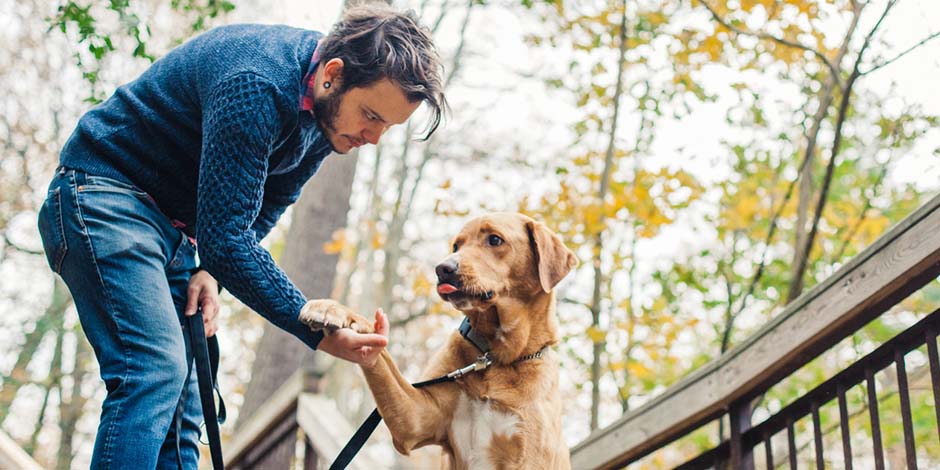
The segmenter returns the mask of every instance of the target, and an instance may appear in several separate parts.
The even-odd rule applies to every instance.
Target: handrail
[[[940,195],[931,200],[895,226],[869,247],[827,279],[795,300],[770,322],[744,342],[668,388],[664,393],[603,429],[596,431],[571,449],[572,468],[610,468],[631,462],[675,440],[701,425],[727,412],[733,402],[759,394],[909,295],[940,274]]]
[[[256,462],[269,452],[270,440],[281,438],[271,435],[283,436],[292,429],[300,428],[314,454],[305,457],[327,463],[338,455],[346,441],[354,435],[354,429],[337,410],[335,402],[317,393],[310,393],[321,373],[301,369],[291,375],[279,389],[252,415],[223,449],[227,465],[232,468],[253,468]],[[370,470],[382,467],[366,447],[349,466],[350,470]]]
[[[41,470],[42,468],[32,457],[15,443],[15,441],[2,431],[0,431],[0,468],[4,468],[28,470]]]
[[[297,422],[309,440],[316,454],[328,463],[333,461],[347,442],[354,435],[355,430],[338,411],[335,401],[322,395],[303,393],[299,396],[297,412]],[[387,466],[379,463],[370,453],[370,447],[365,446],[347,466],[350,470],[374,470]]]
[[[268,432],[287,416],[295,411],[298,398],[303,390],[305,372],[300,369],[286,380],[284,384],[258,409],[233,437],[232,442],[225,447],[224,452],[225,457],[230,466],[234,466],[245,456],[246,452],[266,436]]]

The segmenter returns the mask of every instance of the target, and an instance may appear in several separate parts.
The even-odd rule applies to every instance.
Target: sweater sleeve
[[[286,208],[296,200],[286,199],[281,200],[274,198],[266,198],[263,201],[258,216],[254,222],[252,228],[258,241],[261,241],[271,230],[275,226],[281,215],[285,212]]]
[[[321,332],[313,332],[298,320],[299,313],[306,301],[305,297],[276,264],[268,252],[261,245],[253,227],[261,211],[269,155],[281,129],[277,89],[269,82],[254,74],[242,73],[225,80],[212,92],[203,108],[203,143],[198,182],[196,230],[202,266],[237,298],[280,328],[292,334],[315,350],[323,336]]]

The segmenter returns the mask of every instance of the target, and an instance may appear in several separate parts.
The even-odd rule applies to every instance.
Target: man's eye
[[[496,235],[489,235],[487,239],[487,241],[489,245],[494,247],[499,246],[504,243],[503,239]]]

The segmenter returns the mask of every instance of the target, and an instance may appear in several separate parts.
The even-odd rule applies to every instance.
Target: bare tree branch
[[[700,2],[711,14],[713,18],[726,28],[737,34],[756,37],[760,39],[769,40],[785,46],[802,50],[809,52],[815,56],[824,63],[834,76],[838,77],[838,70],[835,64],[821,52],[809,46],[800,43],[775,36],[765,32],[761,32],[745,30],[732,25],[718,14],[706,0],[700,0]]]
[[[617,75],[613,98],[613,109],[604,164],[600,177],[600,184],[597,199],[603,208],[609,188],[609,180],[613,165],[616,132],[620,110],[623,83],[624,67],[626,58],[627,14],[627,0],[623,0],[619,30],[619,43],[617,67]],[[598,222],[599,230],[593,234],[593,267],[594,283],[592,291],[591,311],[592,315],[592,327],[599,327],[602,301],[601,292],[604,277],[600,255],[604,242],[603,238],[604,228],[606,223],[603,209]],[[599,420],[601,364],[605,346],[604,340],[599,341],[592,338],[591,391],[590,428],[593,432],[599,425]]]
[[[582,307],[588,310],[592,307],[588,304],[584,302],[567,297],[566,297],[558,299],[560,302],[574,305]]]
[[[893,63],[919,47],[940,36],[940,31],[932,34],[898,54],[892,58],[881,62],[873,66],[859,75],[864,76]]]
[[[842,240],[841,246],[835,255],[831,259],[832,263],[838,262],[854,237],[867,218],[868,213],[872,207],[872,201],[873,197],[867,197],[857,223],[853,226]],[[875,197],[882,184],[887,172],[887,168],[890,160],[883,165],[873,188]]]
[[[857,27],[861,12],[861,7],[853,2],[853,16],[852,21],[844,36],[842,43],[836,57],[835,66],[831,68],[830,77],[821,93],[820,106],[813,117],[813,125],[807,135],[807,143],[802,160],[797,171],[797,178],[789,183],[784,198],[773,214],[758,266],[751,280],[745,293],[741,298],[740,304],[733,316],[734,319],[745,309],[748,300],[752,295],[763,274],[766,264],[766,258],[775,234],[779,220],[783,210],[791,199],[794,189],[805,169],[815,154],[816,139],[822,122],[826,117],[828,110],[833,98],[833,89],[839,85],[840,68],[838,66],[847,52],[851,38]]]
[[[873,205],[872,200],[877,196],[880,189],[885,178],[890,164],[894,157],[893,153],[889,153],[888,158],[881,167],[877,178],[872,188],[872,196],[866,197],[864,206],[860,213],[858,222],[850,229],[842,240],[841,246],[834,256],[830,258],[830,263],[835,263],[839,261],[853,238],[867,218],[867,214]],[[896,139],[900,129],[899,123],[895,122],[891,131],[891,136]],[[837,232],[837,236],[841,232]]]
[[[813,221],[804,249],[805,256],[799,260],[793,276],[788,294],[789,299],[794,299],[803,291],[803,280],[809,258],[818,230],[818,225],[827,202],[828,194],[832,181],[837,157],[839,153],[842,140],[842,132],[852,94],[852,89],[860,74],[859,68],[865,52],[871,43],[871,40],[892,8],[896,5],[897,0],[890,0],[876,23],[868,33],[856,57],[852,71],[842,91],[842,95],[829,162],[828,162]]]

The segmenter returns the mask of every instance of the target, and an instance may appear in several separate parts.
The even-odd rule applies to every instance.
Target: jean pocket
[[[38,226],[48,264],[54,272],[60,273],[62,264],[68,249],[65,236],[61,203],[61,193],[59,188],[55,188],[50,193],[41,207],[38,216]]]
[[[116,179],[93,175],[86,175],[85,184],[78,187],[79,192],[94,191],[114,192],[127,194],[142,198],[149,198],[148,194],[139,188],[133,185]]]

